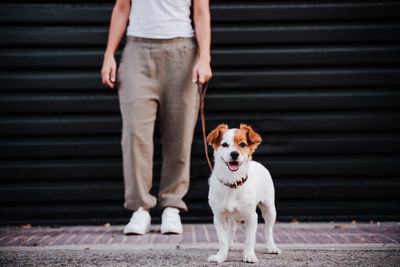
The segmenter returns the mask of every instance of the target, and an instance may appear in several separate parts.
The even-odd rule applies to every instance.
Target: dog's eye
[[[246,147],[246,143],[245,142],[241,142],[240,145],[242,147]]]
[[[222,143],[222,147],[227,147],[230,146],[226,143]]]

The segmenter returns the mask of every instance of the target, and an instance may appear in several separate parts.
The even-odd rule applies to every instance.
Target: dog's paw
[[[224,262],[226,260],[226,256],[223,255],[219,253],[217,253],[217,254],[209,256],[208,259],[209,262],[213,262],[220,263]]]
[[[282,252],[280,249],[275,246],[270,246],[272,247],[267,247],[267,253],[270,254],[281,254]]]
[[[236,242],[232,240],[232,241],[229,242],[229,247],[228,245],[230,251],[231,250],[232,250],[234,246],[236,243]]]
[[[246,253],[244,253],[243,257],[243,261],[247,263],[257,263],[258,261],[257,257],[256,256],[254,251]]]

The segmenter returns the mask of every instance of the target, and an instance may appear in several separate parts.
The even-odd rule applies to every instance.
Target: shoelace
[[[141,213],[145,212],[142,210],[137,210],[139,211],[134,212],[132,216],[131,221],[134,221],[138,223],[143,223],[144,221],[144,216],[141,216],[140,212]]]
[[[180,213],[175,212],[172,210],[167,210],[164,215],[166,219],[163,220],[167,220],[169,222],[179,221],[179,216],[178,214]]]

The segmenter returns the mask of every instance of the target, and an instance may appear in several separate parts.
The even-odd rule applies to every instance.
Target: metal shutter
[[[399,220],[400,128],[400,3],[395,1],[225,1],[212,1],[212,62],[214,75],[206,99],[207,131],[222,122],[237,128],[242,121],[251,125],[263,136],[263,142],[253,157],[270,170],[275,182],[278,220],[285,221],[295,218],[306,221],[337,220]],[[39,224],[126,223],[131,213],[123,209],[123,191],[120,141],[121,121],[116,91],[102,87],[99,75],[113,1],[36,1],[32,3],[21,1],[3,1],[0,5],[1,36],[0,41],[0,158],[0,224]],[[202,151],[201,129],[198,123],[193,147],[190,190],[186,198],[190,211],[182,215],[185,222],[212,222],[207,200],[209,170]],[[160,144],[156,133],[154,191],[156,195],[160,168]],[[157,222],[160,211],[152,212]]]

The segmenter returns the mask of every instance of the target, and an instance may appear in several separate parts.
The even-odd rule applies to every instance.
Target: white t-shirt
[[[146,38],[165,39],[180,37],[190,37],[194,36],[194,31],[191,24],[190,13],[191,0],[131,0],[131,8],[129,20],[129,24],[127,30],[127,35]]]

